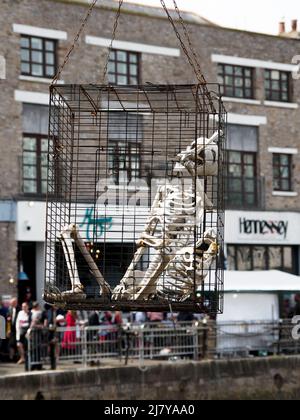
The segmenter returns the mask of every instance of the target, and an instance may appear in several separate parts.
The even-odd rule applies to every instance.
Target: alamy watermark
[[[4,317],[2,316],[0,316],[0,339],[3,339],[3,341],[6,337],[6,321]]]
[[[4,57],[5,56],[0,55],[0,80],[5,80],[6,78],[6,61]]]
[[[295,325],[292,330],[292,338],[296,341],[300,340],[300,316],[295,316],[292,320],[292,324]]]

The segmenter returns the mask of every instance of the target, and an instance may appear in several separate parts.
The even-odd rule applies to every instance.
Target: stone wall
[[[300,357],[279,357],[277,358],[240,360],[232,361],[212,361],[197,363],[168,363],[151,366],[144,373],[137,367],[83,369],[64,372],[36,373],[0,378],[0,391],[2,400],[32,400],[38,396],[50,400],[179,400],[264,399],[272,400],[281,399],[300,399]]]

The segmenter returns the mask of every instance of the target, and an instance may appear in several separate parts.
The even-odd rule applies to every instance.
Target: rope
[[[111,39],[111,42],[109,46],[106,62],[104,67],[104,71],[102,80],[103,84],[105,83],[105,79],[107,74],[110,57],[111,53],[113,49],[113,45],[116,37],[116,33],[118,28],[119,21],[121,13],[122,5],[123,7],[124,0],[119,0],[119,5],[114,24],[113,31]]]
[[[61,65],[53,79],[52,83],[53,85],[57,84],[58,81],[66,65],[69,61],[70,57],[74,50],[78,42],[81,35],[82,34],[89,19],[98,0],[93,0],[84,18],[78,31],[70,48],[65,57],[63,64]]]
[[[207,97],[211,107],[211,109],[214,109],[213,101],[210,93],[207,87],[207,83],[205,78],[201,70],[197,54],[194,47],[187,28],[185,23],[183,19],[178,6],[175,0],[173,0],[174,7],[177,14],[179,18],[179,21],[183,29],[184,34],[188,44],[188,47],[185,45],[173,19],[168,9],[164,0],[160,0],[162,6],[165,11],[179,41],[182,49],[186,56],[194,72],[201,87],[203,94]],[[188,48],[190,48],[190,53],[188,49]],[[191,51],[192,56],[190,54]]]
[[[181,14],[178,6],[176,2],[176,0],[173,0],[174,7],[177,14],[182,27],[189,46],[193,56],[197,69],[198,79],[201,83],[206,84],[206,81],[201,69],[196,51],[195,50],[188,31],[184,21]]]
[[[168,19],[171,24],[178,39],[180,43],[181,47],[185,54],[198,79],[201,84],[203,84],[203,82],[202,80],[198,78],[198,70],[195,65],[193,60],[189,53],[187,48],[185,44],[182,39],[180,34],[169,11],[166,5],[164,0],[160,0],[161,4],[167,15]]]

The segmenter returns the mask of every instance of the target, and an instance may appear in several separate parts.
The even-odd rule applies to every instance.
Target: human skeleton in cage
[[[189,298],[197,289],[201,289],[212,265],[215,261],[219,250],[216,233],[212,228],[202,233],[200,239],[195,241],[197,229],[204,224],[205,213],[213,210],[213,204],[206,195],[204,185],[204,179],[209,176],[214,177],[218,175],[218,139],[219,135],[217,131],[210,139],[204,138],[199,138],[177,156],[174,168],[174,175],[179,182],[175,184],[171,182],[159,187],[145,229],[137,243],[138,249],[125,275],[118,286],[112,291],[101,273],[97,265],[88,251],[76,225],[66,226],[59,238],[62,243],[72,287],[70,291],[64,292],[64,296],[77,296],[81,298],[84,294],[84,287],[80,280],[73,245],[73,241],[78,246],[90,270],[100,286],[101,297],[112,297],[112,301],[148,301],[154,298],[169,301],[183,302]],[[151,253],[151,261],[146,271],[137,270],[138,265],[147,251]],[[188,188],[181,181],[186,174],[190,177],[191,182]]]

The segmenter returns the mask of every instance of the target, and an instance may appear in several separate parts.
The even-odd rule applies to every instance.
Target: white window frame
[[[58,40],[67,40],[68,36],[67,32],[45,28],[26,25],[18,24],[13,24],[13,32],[16,33],[24,35],[35,36],[41,38],[53,39]]]

